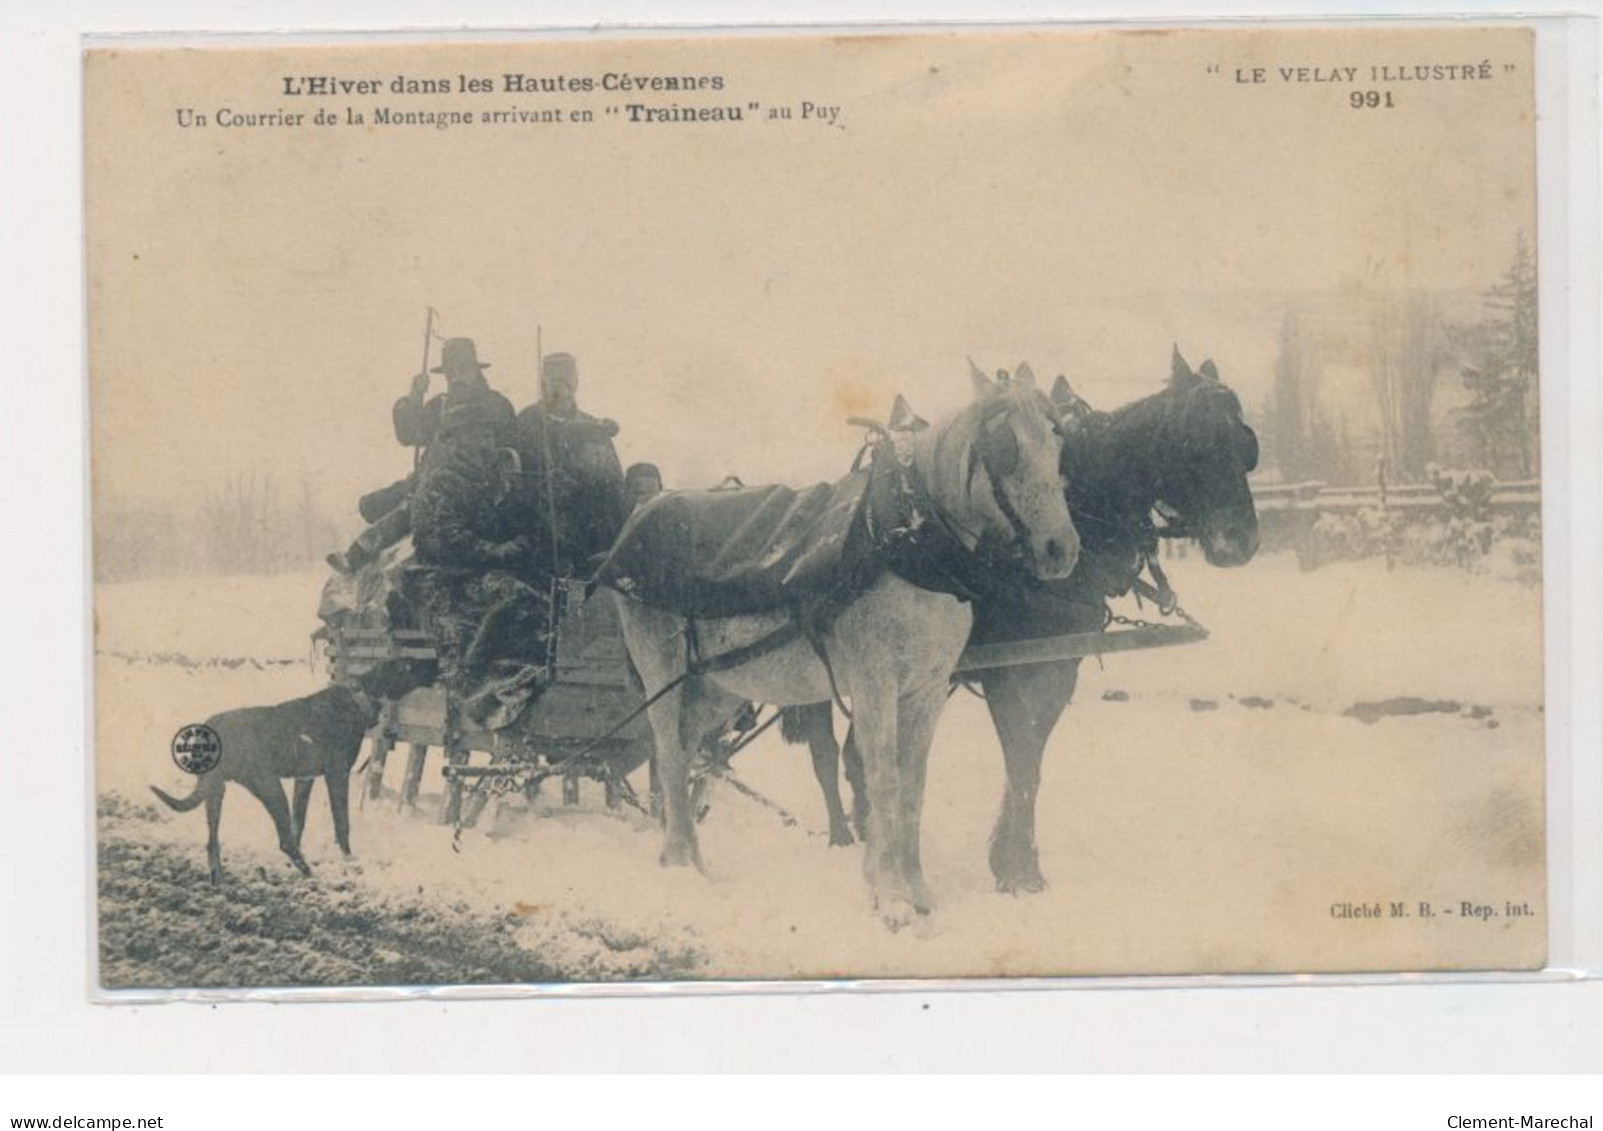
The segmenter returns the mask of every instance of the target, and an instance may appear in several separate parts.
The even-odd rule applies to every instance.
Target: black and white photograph
[[[93,643],[94,962],[97,994],[662,984],[1540,970],[1549,956],[1535,75],[1531,29],[1460,21],[1427,26],[600,34],[368,42],[92,43],[84,54],[84,152]]]

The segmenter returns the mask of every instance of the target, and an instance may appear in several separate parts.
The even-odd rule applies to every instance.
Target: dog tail
[[[179,812],[188,812],[199,806],[203,800],[203,791],[198,781],[194,792],[186,798],[180,799],[175,798],[154,786],[149,787],[154,795],[172,809]]]

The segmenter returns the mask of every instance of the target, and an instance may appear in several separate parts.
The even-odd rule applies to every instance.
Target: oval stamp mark
[[[215,768],[220,761],[222,744],[220,737],[214,729],[205,724],[190,724],[181,728],[172,740],[171,753],[174,763],[182,770],[193,775],[201,775]]]

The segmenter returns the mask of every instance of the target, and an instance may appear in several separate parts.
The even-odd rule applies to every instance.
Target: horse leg
[[[999,891],[1011,893],[1043,891],[1047,883],[1040,869],[1035,832],[1035,809],[1045,744],[1074,691],[1077,680],[1078,661],[1061,664],[1045,664],[987,672],[982,679],[987,704],[1003,750],[1006,778],[1001,808],[990,840],[989,863]]]
[[[655,770],[662,794],[664,839],[659,861],[665,866],[692,866],[702,870],[696,833],[694,809],[690,795],[690,753],[684,743],[685,700],[693,694],[690,684],[697,681],[686,679],[677,688],[662,695],[646,712],[656,741]],[[686,675],[683,624],[674,616],[619,598],[620,622],[628,652],[649,697]]]
[[[828,815],[830,846],[851,846],[855,841],[843,805],[839,785],[841,751],[833,733],[830,704],[821,704],[816,706],[797,709],[807,712],[808,733],[807,738],[814,775],[820,787]]]
[[[899,864],[912,894],[914,910],[927,915],[933,908],[933,899],[924,879],[921,860],[921,821],[929,755],[939,717],[947,698],[947,681],[943,679],[924,688],[902,696],[898,704],[898,733],[901,773]]]
[[[904,925],[920,909],[902,865],[901,852],[903,807],[900,803],[903,775],[899,751],[897,696],[894,685],[863,687],[864,683],[886,682],[864,674],[853,683],[854,729],[858,735],[870,807],[865,837],[864,872],[880,916],[893,928]]]
[[[845,776],[852,789],[853,800],[851,820],[859,838],[866,838],[869,812],[869,803],[862,758],[857,744],[854,724],[848,731],[842,751],[842,762]]]
[[[694,807],[690,794],[690,756],[683,745],[681,724],[683,719],[682,698],[686,692],[680,689],[665,696],[650,708],[649,717],[657,740],[659,781],[663,792],[664,842],[659,861],[665,866],[693,866],[702,871],[694,819]]]

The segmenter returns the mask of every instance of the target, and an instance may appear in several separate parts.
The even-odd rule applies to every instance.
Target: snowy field
[[[231,789],[222,821],[225,890],[206,890],[203,816],[153,809],[148,784],[186,795],[194,782],[171,764],[167,745],[179,726],[231,707],[274,702],[313,691],[326,677],[308,663],[321,575],[104,584],[97,589],[97,747],[104,981],[118,985],[594,980],[632,977],[749,978],[1195,973],[1486,968],[1540,965],[1545,935],[1540,591],[1491,576],[1359,561],[1302,574],[1288,555],[1267,555],[1241,571],[1213,571],[1194,554],[1169,569],[1188,609],[1214,632],[1205,643],[1086,662],[1076,700],[1049,746],[1039,807],[1039,842],[1048,891],[1016,898],[994,892],[985,847],[1002,788],[1001,757],[982,702],[961,692],[950,701],[932,753],[924,836],[925,867],[939,905],[929,918],[893,934],[870,914],[857,848],[827,848],[824,815],[806,752],[766,735],[735,761],[742,780],[802,818],[798,830],[724,786],[701,829],[709,877],[657,866],[658,834],[643,818],[606,814],[592,784],[574,810],[552,798],[463,834],[460,853],[432,816],[441,786],[432,753],[420,813],[399,813],[392,797],[353,806],[353,863],[341,862],[319,785],[306,838],[315,879],[301,880],[277,851],[271,823],[255,799]],[[1406,696],[1437,702],[1429,713],[1352,717],[1350,707]],[[399,784],[399,756],[385,782]]]

